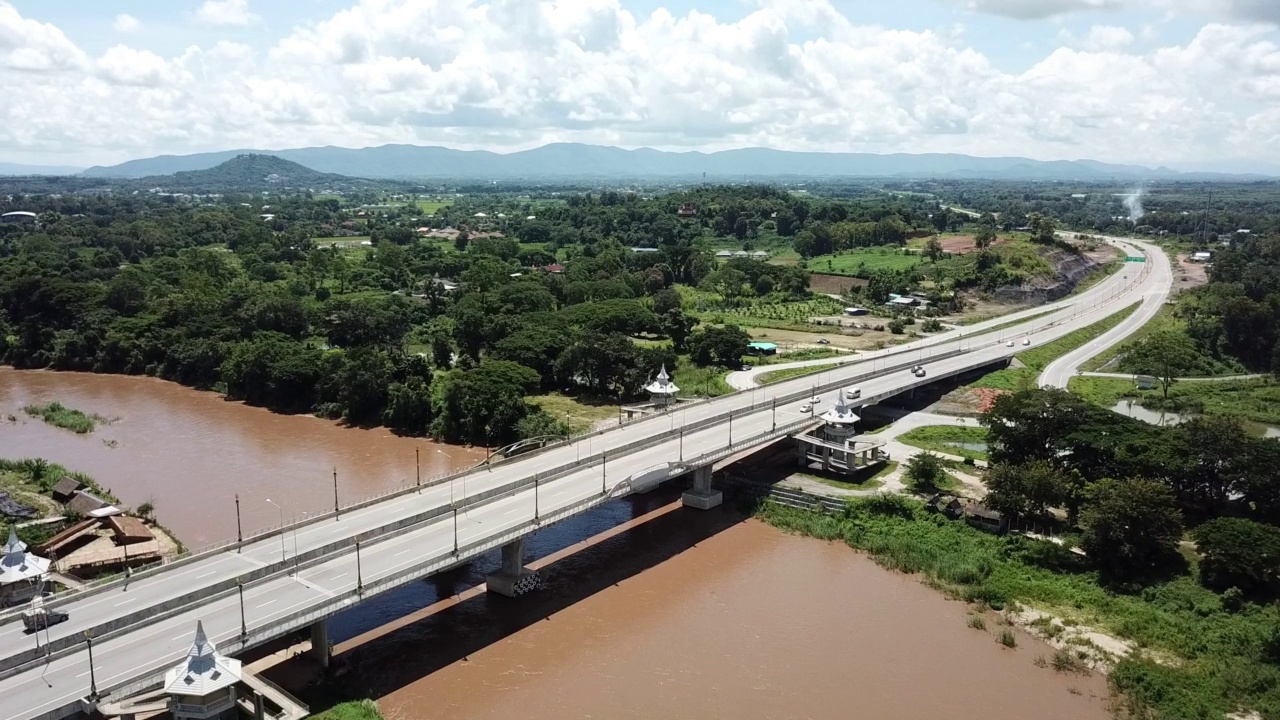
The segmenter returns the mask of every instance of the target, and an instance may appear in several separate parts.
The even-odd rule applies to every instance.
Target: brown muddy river
[[[378,630],[344,644],[349,683],[358,693],[377,697],[386,717],[398,720],[542,720],[630,718],[771,720],[777,718],[931,720],[1086,720],[1107,718],[1105,679],[1058,674],[1033,663],[1052,649],[1021,632],[1016,650],[1000,646],[992,632],[967,627],[967,605],[947,600],[913,578],[892,573],[846,547],[787,535],[755,520],[743,522],[724,513],[676,509],[633,529],[578,552],[548,567],[548,587],[537,596],[513,601],[481,594],[439,604],[429,616],[382,635]]]
[[[330,619],[344,691],[377,698],[388,720],[628,718],[771,720],[781,718],[1088,720],[1106,718],[1104,679],[1055,674],[1032,663],[1051,649],[1021,633],[1017,650],[1001,648],[991,632],[967,628],[967,608],[906,577],[884,570],[846,547],[783,534],[724,508],[707,513],[678,508],[679,488],[663,488],[653,494],[620,499],[534,534],[527,542],[530,558],[544,558],[545,589],[515,601],[470,590],[499,564],[496,555],[368,600]],[[436,445],[375,430],[355,430],[310,417],[280,416],[155,379],[0,369],[0,457],[41,457],[93,475],[130,505],[153,500],[159,516],[189,547],[235,538],[235,494],[239,492],[246,531],[279,521],[269,497],[291,514],[331,507],[333,467],[337,467],[343,503],[389,490],[415,478],[414,449],[420,447],[423,478],[477,462],[484,451]],[[120,420],[82,437],[25,416],[23,404],[52,401]]]
[[[385,429],[352,429],[315,417],[280,415],[154,378],[0,369],[0,458],[40,457],[89,474],[131,507],[151,500],[161,521],[190,548],[236,538],[235,494],[239,493],[244,532],[279,524],[281,512],[265,501],[269,498],[282,507],[286,522],[295,514],[333,509],[333,470],[338,472],[339,496],[343,505],[415,481],[415,448],[420,448],[422,478],[470,465],[484,458],[484,451],[395,436]],[[24,414],[23,405],[52,402],[117,420],[80,436]]]

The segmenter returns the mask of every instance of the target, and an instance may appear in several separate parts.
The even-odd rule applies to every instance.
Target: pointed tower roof
[[[835,405],[830,409],[821,415],[821,419],[829,425],[851,425],[859,421],[860,417],[854,413],[853,409],[846,403],[843,397],[840,397]]]
[[[656,379],[645,388],[651,395],[668,396],[673,396],[680,390],[671,380],[663,364]]]
[[[207,636],[200,621],[198,621],[194,641],[183,662],[166,673],[165,684],[165,692],[172,695],[205,696],[215,691],[235,684],[241,680],[241,662],[220,654]]]
[[[27,545],[18,538],[15,529],[11,526],[8,540],[3,549],[3,556],[0,560],[0,585],[39,578],[48,573],[50,563],[48,559],[42,558],[26,551]]]

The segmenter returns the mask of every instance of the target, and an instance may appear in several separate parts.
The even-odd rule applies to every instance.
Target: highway
[[[50,629],[53,642],[75,643],[65,656],[26,665],[0,679],[0,720],[61,716],[89,691],[89,658],[80,636],[93,627],[94,674],[101,692],[177,662],[187,649],[197,620],[202,620],[211,639],[232,652],[240,643],[242,617],[235,579],[245,579],[243,621],[254,644],[282,631],[275,623],[290,617],[296,628],[357,602],[357,584],[381,591],[488,550],[565,515],[580,512],[629,491],[626,480],[659,467],[683,472],[683,461],[740,445],[751,437],[765,442],[774,428],[787,430],[810,419],[798,398],[774,404],[774,399],[804,394],[817,383],[827,387],[815,411],[826,409],[845,385],[856,382],[866,403],[1006,358],[1024,349],[1020,344],[1010,349],[1003,340],[1016,335],[1038,345],[1097,321],[1141,299],[1164,297],[1173,280],[1167,260],[1160,252],[1148,246],[1148,272],[1116,274],[1074,298],[1050,305],[1054,312],[1007,330],[981,334],[1020,316],[1008,316],[873,354],[820,374],[738,393],[631,423],[529,456],[518,458],[386,498],[374,504],[308,522],[288,531],[139,575],[130,582],[61,602],[71,619]],[[16,622],[0,625],[0,662],[34,649],[37,640]],[[920,362],[929,374],[921,380],[904,368]],[[1024,311],[1021,317],[1043,314],[1046,306]],[[358,536],[362,541],[358,559],[352,542]],[[1122,241],[1135,254],[1137,243]],[[300,610],[315,613],[297,619]],[[529,477],[543,476],[531,486]]]

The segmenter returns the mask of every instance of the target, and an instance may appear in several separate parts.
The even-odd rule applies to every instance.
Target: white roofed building
[[[854,434],[854,428],[860,418],[841,396],[837,403],[819,417],[824,421],[823,435],[832,442],[842,443]]]
[[[8,540],[3,548],[3,555],[0,559],[0,606],[25,602],[40,594],[43,589],[50,567],[50,561],[27,551],[27,545],[18,538],[15,531],[11,526]]]
[[[644,388],[650,395],[653,402],[660,405],[666,405],[672,402],[679,391],[679,387],[671,380],[663,364],[656,379]]]
[[[220,654],[205,634],[202,623],[198,622],[193,644],[183,662],[167,672],[165,678],[165,692],[169,697],[169,708],[175,720],[231,720],[237,716],[236,685],[241,681],[242,669],[240,661]]]

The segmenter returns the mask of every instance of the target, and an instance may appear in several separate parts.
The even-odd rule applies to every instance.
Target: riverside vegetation
[[[56,401],[41,405],[28,405],[23,408],[25,413],[30,416],[39,418],[46,423],[81,434],[91,433],[98,423],[108,423],[109,419],[96,414],[87,414],[79,410],[67,407]]]

